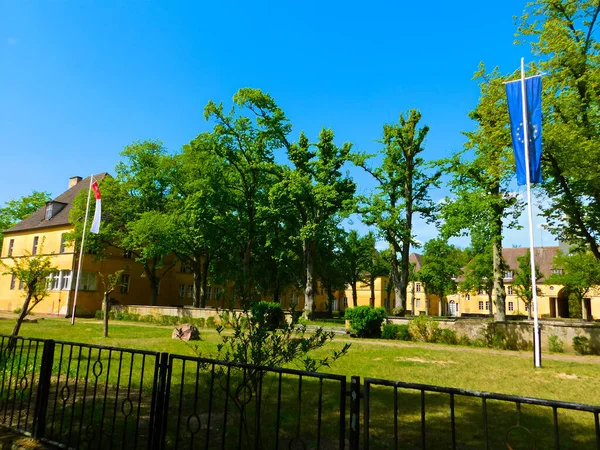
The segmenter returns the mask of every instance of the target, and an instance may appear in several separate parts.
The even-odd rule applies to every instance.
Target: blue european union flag
[[[531,183],[542,183],[541,168],[542,136],[542,116],[541,107],[542,89],[541,76],[525,79],[529,136],[529,151],[530,179]],[[520,80],[507,83],[506,88],[513,146],[516,164],[517,185],[526,185],[526,173],[522,99],[522,85]]]

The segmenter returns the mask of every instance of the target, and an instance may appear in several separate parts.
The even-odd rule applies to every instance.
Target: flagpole
[[[82,266],[85,236],[89,211],[90,199],[92,188],[93,179],[93,175],[90,175],[90,184],[88,192],[85,216],[81,242],[80,253],[79,257],[77,273],[72,311],[71,324],[74,325],[77,299],[79,287]]]
[[[529,235],[530,245],[531,284],[532,290],[532,297],[534,320],[534,365],[536,368],[541,367],[541,344],[539,340],[538,306],[537,299],[537,285],[535,265],[534,246],[533,215],[531,193],[531,183],[529,153],[529,129],[527,107],[526,86],[525,81],[524,58],[521,58],[521,80],[522,102],[523,120],[524,142],[526,177],[527,200],[528,206]]]

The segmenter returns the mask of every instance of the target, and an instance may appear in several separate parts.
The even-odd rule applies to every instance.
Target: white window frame
[[[131,278],[130,274],[122,274],[121,277],[119,290],[121,294],[125,294],[129,293],[130,289]]]
[[[80,276],[79,291],[96,291],[96,272],[86,272],[82,271]]]
[[[514,311],[514,303],[512,302],[508,302],[508,310],[510,311]]]
[[[186,285],[184,284],[179,284],[179,298],[185,298],[186,289]]]
[[[418,308],[420,308],[420,299],[416,299],[415,303],[415,307]]]
[[[415,292],[421,292],[421,284],[420,282],[416,282],[415,285]]]
[[[514,295],[513,293],[514,291],[513,292],[513,287],[514,286],[510,285],[508,286],[507,287],[507,295]]]
[[[483,301],[479,301],[478,304],[478,309],[481,311],[485,310],[484,309],[484,303]]]

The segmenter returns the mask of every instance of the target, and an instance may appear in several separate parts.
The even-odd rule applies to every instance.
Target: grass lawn
[[[318,352],[324,355],[334,349],[339,349],[347,342],[353,342],[349,355],[339,360],[330,368],[323,368],[323,372],[419,383],[600,405],[599,357],[566,356],[544,357],[542,369],[534,369],[531,355],[527,353],[389,341],[352,339],[346,336],[337,336],[333,342]],[[102,338],[102,325],[94,321],[79,319],[73,327],[66,319],[43,319],[36,324],[24,323],[21,332],[22,336],[131,348],[193,356],[194,352],[184,343],[171,339],[172,327],[136,325],[117,323],[111,324],[109,338]],[[374,387],[371,392],[371,448],[388,448],[393,434],[393,406],[394,392],[392,388]],[[481,399],[456,398],[458,448],[480,448],[482,436]],[[566,448],[595,448],[593,416],[589,413],[559,412],[561,428],[561,444],[567,444]],[[448,394],[427,393],[426,398],[429,448],[449,448]],[[418,391],[398,391],[400,434],[407,448],[420,448],[420,396]],[[514,405],[491,401],[488,405],[491,448],[507,448],[503,440],[507,430],[515,423]],[[523,410],[523,424],[536,433],[538,449],[552,444],[552,409],[524,406]],[[174,368],[181,380],[174,391],[175,399],[196,397],[198,374],[202,372],[206,385],[211,378],[204,368],[198,367],[188,374],[189,369]],[[325,432],[336,429],[336,407],[339,403],[335,383],[326,382],[331,387],[324,399],[323,416]],[[194,343],[204,357],[215,357],[220,337],[214,330],[201,330],[202,340]],[[310,398],[305,394],[302,423],[313,434],[317,411],[316,395]],[[294,405],[298,391],[297,379],[284,380],[284,398]],[[276,398],[277,379],[265,381],[265,403]],[[282,423],[291,425],[297,416],[294,408],[287,412],[281,411]],[[14,321],[0,319],[0,334],[10,334]],[[300,389],[318,391],[318,381],[307,379]],[[263,414],[273,415],[276,408],[263,405]],[[175,416],[182,413],[175,403],[170,405]],[[186,434],[182,424],[177,436]]]

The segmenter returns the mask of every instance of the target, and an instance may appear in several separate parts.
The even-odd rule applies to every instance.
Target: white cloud
[[[17,44],[17,40],[15,38],[10,37],[6,39],[8,40],[7,41],[9,45],[15,45]]]

